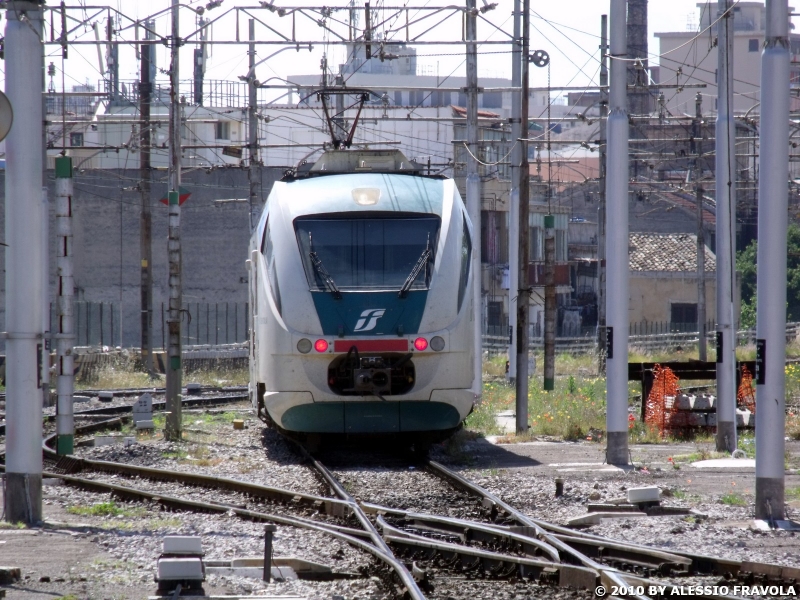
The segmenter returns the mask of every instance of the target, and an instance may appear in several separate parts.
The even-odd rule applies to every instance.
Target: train
[[[432,442],[456,432],[477,401],[475,390],[474,291],[475,282],[471,266],[475,238],[472,223],[453,179],[427,174],[421,165],[408,159],[398,150],[334,150],[325,151],[316,163],[299,166],[274,184],[250,241],[248,258],[250,399],[259,417],[282,433],[311,442],[327,434],[366,435],[398,434]]]

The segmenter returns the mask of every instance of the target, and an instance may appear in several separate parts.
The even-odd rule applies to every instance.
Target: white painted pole
[[[716,289],[717,353],[716,361],[717,393],[717,419],[716,450],[723,452],[732,452],[737,446],[735,411],[737,394],[736,385],[736,324],[733,301],[734,293],[736,183],[735,172],[735,131],[733,105],[733,13],[731,9],[731,0],[720,0],[718,14],[718,88],[716,132]]]
[[[73,317],[74,313],[74,286],[72,257],[73,253],[72,220],[72,196],[73,192],[72,161],[71,157],[57,157],[56,162],[56,212],[57,246],[57,327],[58,333],[56,339],[57,380],[56,384],[57,400],[57,414],[56,418],[57,436],[56,452],[60,455],[72,454],[74,449],[74,416],[73,412],[74,370],[73,350],[74,342]]]
[[[479,137],[477,113],[478,109],[477,87],[478,83],[477,66],[477,17],[476,0],[467,0],[466,27],[466,37],[467,43],[466,54],[467,104],[467,143],[470,151],[467,155],[466,204],[475,235],[472,246],[473,301],[474,337],[474,369],[473,390],[477,400],[482,396],[482,341],[481,254],[480,234],[481,228],[481,186],[477,162],[472,155],[477,156],[479,151]]]
[[[42,106],[43,80],[42,9],[41,2],[11,1],[6,4],[5,55],[5,91],[14,110],[14,123],[6,141],[5,237],[6,247],[6,321],[8,330],[6,372],[6,474],[4,504],[6,521],[32,523],[42,519],[42,414],[41,375],[38,358],[43,342],[42,305],[43,299],[41,270],[44,263],[43,251],[44,247],[41,206],[43,159],[42,134],[43,121]]]
[[[607,124],[606,233],[607,285],[606,307],[607,337],[607,438],[606,459],[609,464],[628,464],[628,335],[629,325],[628,308],[629,304],[628,203],[628,136],[627,91],[626,86],[627,62],[623,60],[627,55],[626,0],[610,0],[610,80],[609,113]]]
[[[761,65],[761,84],[760,169],[758,205],[756,406],[756,496],[755,515],[757,519],[784,519],[785,352],[787,241],[789,118],[789,32],[788,0],[766,0],[766,36]]]
[[[509,253],[509,300],[508,305],[509,327],[509,347],[508,351],[509,363],[508,381],[514,383],[517,374],[516,347],[517,302],[519,275],[519,237],[520,233],[519,220],[519,168],[522,144],[518,141],[521,136],[520,116],[521,92],[512,92],[512,144],[514,144],[510,159],[511,168],[510,172],[511,188],[509,208]],[[512,87],[520,88],[521,83],[521,48],[516,42],[512,48]],[[521,28],[520,17],[520,0],[514,0],[513,33],[515,42],[519,41]]]

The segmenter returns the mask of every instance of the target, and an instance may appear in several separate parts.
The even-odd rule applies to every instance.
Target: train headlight
[[[381,196],[381,188],[354,188],[352,191],[352,196],[356,204],[363,206],[371,206],[377,204]]]
[[[298,341],[297,346],[297,350],[302,353],[306,354],[310,352],[312,348],[312,344],[310,340],[306,338],[303,338]]]
[[[445,345],[445,340],[440,336],[434,336],[430,341],[430,348],[435,351],[440,351],[444,349]]]
[[[419,351],[423,351],[427,349],[428,347],[428,341],[424,338],[423,337],[419,337],[414,340],[414,348]]]
[[[317,352],[322,353],[327,351],[328,347],[328,343],[326,340],[322,339],[318,339],[314,344],[314,348]]]

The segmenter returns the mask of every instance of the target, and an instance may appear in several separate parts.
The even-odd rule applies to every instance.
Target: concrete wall
[[[629,319],[630,323],[671,321],[671,303],[697,303],[697,279],[693,274],[675,273],[652,273],[630,272],[630,290]],[[716,318],[716,287],[715,276],[714,272],[707,272],[706,277],[706,320],[711,321]]]
[[[136,188],[139,172],[131,170],[87,170],[75,174],[73,205],[75,299],[79,301],[104,302],[122,306],[122,342],[128,346],[138,346],[140,342],[140,195]],[[216,202],[216,200],[246,199],[248,195],[247,171],[236,168],[211,170],[196,170],[183,175],[183,186],[193,194],[182,207],[183,293],[184,303],[247,302],[247,292],[245,263],[250,232],[247,202]],[[154,327],[160,319],[160,305],[167,297],[167,207],[158,200],[167,194],[166,173],[157,171],[154,175],[152,207],[153,230]],[[48,175],[51,197],[50,226],[50,266],[51,294],[55,294],[55,202],[52,170]],[[261,197],[266,198],[274,181],[282,175],[283,168],[264,168],[261,173]],[[5,209],[5,173],[0,169],[0,222],[4,229]],[[5,330],[5,276],[0,281],[0,326]],[[0,265],[5,274],[4,260]]]

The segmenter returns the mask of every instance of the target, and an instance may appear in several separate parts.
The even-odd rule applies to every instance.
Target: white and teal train
[[[308,170],[290,175],[274,185],[250,242],[249,269],[251,398],[260,418],[291,434],[411,434],[442,438],[457,429],[474,406],[473,279],[470,266],[474,233],[464,205],[453,180],[421,175],[420,168],[397,151],[338,151],[327,152]]]

